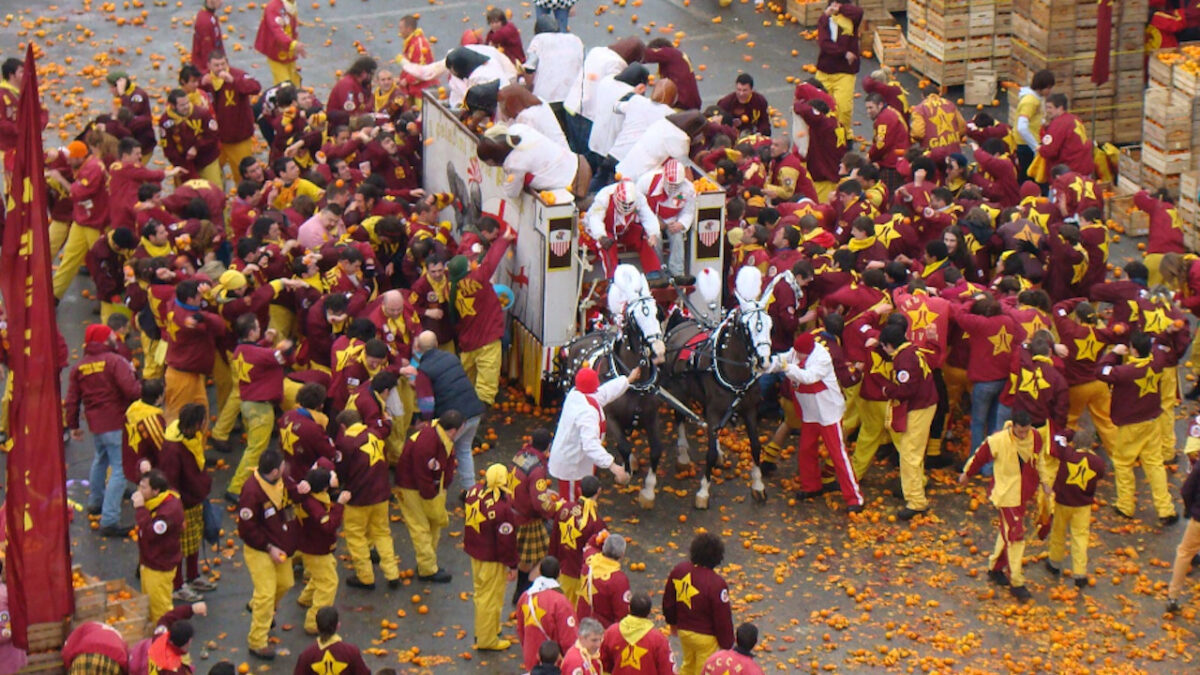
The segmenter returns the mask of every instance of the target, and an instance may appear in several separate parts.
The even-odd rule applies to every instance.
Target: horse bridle
[[[649,347],[649,340],[634,317],[639,312],[646,318],[654,317],[656,321],[657,305],[652,296],[643,295],[627,303],[624,314],[626,319],[611,340],[606,342],[604,349],[613,372],[626,377],[630,372],[616,356],[616,346],[622,340],[627,338],[626,330],[637,330],[644,343],[638,355],[638,365],[647,367],[649,371],[637,381],[629,386],[633,389],[640,392],[648,391],[656,387],[657,369],[652,359],[646,357],[646,351]]]

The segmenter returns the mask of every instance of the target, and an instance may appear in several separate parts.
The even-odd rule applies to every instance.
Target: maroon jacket
[[[342,504],[327,500],[322,501],[312,494],[306,494],[300,500],[297,513],[300,530],[297,550],[304,554],[318,556],[331,554],[336,547],[339,529],[342,523],[344,508]]]
[[[259,484],[257,470],[244,485],[238,502],[238,534],[246,546],[267,553],[269,545],[274,545],[290,557],[295,552],[300,536],[300,528],[295,519],[294,505],[304,498],[296,490],[296,484],[287,476],[281,477],[283,488],[280,505],[273,503]]]
[[[1110,413],[1113,423],[1118,426],[1141,423],[1157,418],[1162,413],[1160,391],[1162,366],[1160,358],[1153,352],[1143,359],[1130,355],[1122,363],[1122,357],[1110,351],[1098,361],[1098,378],[1112,386],[1112,404]]]
[[[681,50],[670,46],[646,49],[642,62],[648,64],[653,63],[659,66],[659,78],[669,78],[676,86],[677,92],[675,107],[682,110],[697,110],[702,107],[702,103],[695,74],[688,58]]]
[[[1064,361],[1064,374],[1069,387],[1094,381],[1096,377],[1096,362],[1109,345],[1120,341],[1111,330],[1078,322],[1073,315],[1073,310],[1084,298],[1074,298],[1058,302],[1054,307],[1052,313],[1055,327],[1059,336],[1060,343],[1067,347],[1068,353]]]
[[[728,587],[724,579],[715,570],[695,565],[688,560],[674,566],[666,581],[662,604],[662,610],[666,623],[673,628],[714,636],[721,648],[728,649],[734,644],[734,631]]]
[[[581,620],[588,617],[595,618],[606,628],[629,614],[629,602],[631,598],[631,591],[628,577],[619,568],[605,578],[591,574],[592,564],[607,562],[599,560],[605,556],[589,546],[581,577],[581,585],[575,609],[577,619]]]
[[[810,106],[807,101],[796,101],[792,111],[801,116],[809,128],[810,142],[806,159],[807,168],[812,181],[837,182],[839,178],[839,166],[847,150],[847,146],[844,134],[839,134],[839,124],[835,113],[821,114]]]
[[[140,564],[150,569],[162,572],[171,571],[178,567],[182,558],[180,541],[184,526],[184,512],[181,500],[173,494],[168,492],[163,500],[152,511],[145,506],[135,509]]]
[[[379,435],[365,425],[360,423],[347,428],[344,434],[339,435],[336,445],[342,459],[337,464],[337,472],[344,488],[352,493],[351,506],[371,506],[388,500],[390,493],[389,465],[385,456],[384,445],[385,435]]]
[[[125,279],[124,269],[125,257],[123,253],[113,249],[111,245],[111,232],[105,234],[90,248],[85,257],[85,262],[88,272],[96,287],[97,297],[100,301],[118,304],[123,302]]]
[[[873,121],[874,129],[874,139],[870,146],[868,154],[870,160],[883,168],[896,169],[899,161],[904,152],[908,149],[910,141],[908,127],[900,113],[889,107],[885,107]]]
[[[434,499],[442,489],[448,486],[454,475],[456,460],[452,442],[444,442],[439,433],[440,427],[436,420],[410,436],[405,443],[395,470],[395,482],[398,487],[417,491],[422,499]]]
[[[94,156],[89,156],[75,172],[75,181],[70,185],[69,194],[73,205],[72,216],[76,224],[98,230],[105,230],[109,220],[109,194],[107,169],[102,161]]]
[[[539,649],[543,642],[551,640],[557,643],[561,652],[565,653],[576,641],[576,617],[569,601],[560,588],[550,588],[535,593],[525,592],[518,599],[516,608],[517,620],[517,635],[522,647],[523,657],[523,666],[527,671],[539,663]]]
[[[345,73],[335,84],[331,90],[327,102],[326,109],[330,123],[336,125],[347,124],[351,117],[374,111],[374,97],[368,88],[364,87],[354,75]],[[336,155],[346,156],[340,153],[334,153]]]
[[[171,110],[163,114],[159,120],[161,142],[166,158],[175,166],[183,168],[189,173],[185,177],[189,179],[199,177],[197,171],[217,160],[219,153],[219,141],[217,133],[217,122],[206,108],[193,107],[192,114],[185,118],[180,117]],[[188,159],[187,154],[191,148],[197,149],[194,157]]]
[[[280,446],[285,454],[291,477],[297,482],[304,480],[307,473],[317,462],[323,459],[331,463],[337,462],[337,450],[332,439],[328,435],[324,426],[315,420],[311,411],[301,407],[297,407],[283,414],[278,421]]]
[[[488,31],[485,37],[485,43],[498,49],[515,64],[522,63],[526,60],[521,37],[518,29],[514,23],[509,22],[502,25],[497,29]]]
[[[1056,436],[1049,445],[1049,453],[1060,461],[1053,488],[1055,500],[1058,504],[1074,507],[1091,505],[1094,501],[1094,494],[1099,482],[1106,476],[1107,466],[1105,460],[1089,449],[1078,449],[1064,440],[1063,436]],[[1090,476],[1085,482],[1081,485],[1078,478]],[[1090,471],[1080,471],[1080,465],[1086,465]]]
[[[1050,357],[1033,356],[1027,349],[1021,348],[1017,360],[1017,367],[1009,381],[1008,387],[1012,397],[1011,403],[1005,401],[1003,395],[1001,400],[1015,411],[1024,410],[1029,413],[1035,426],[1039,427],[1049,422],[1052,431],[1060,432],[1066,428],[1069,405],[1068,385],[1064,376],[1055,366],[1054,360]]]
[[[580,497],[579,501],[562,502],[555,520],[553,532],[550,539],[549,553],[560,561],[560,571],[563,576],[579,578],[582,572],[584,549],[594,536],[607,529],[606,521],[597,513],[595,503],[586,498]],[[592,502],[593,515],[587,516],[588,502]]]
[[[179,432],[177,425],[173,423],[168,427],[159,457],[158,467],[166,476],[172,488],[180,495],[185,509],[199,506],[208,498],[212,482],[212,476],[199,466],[194,456],[182,441],[173,439],[171,434]]]
[[[191,63],[202,73],[208,73],[208,62],[211,54],[216,51],[224,51],[222,32],[218,17],[205,7],[198,11],[193,23],[193,41],[191,55]]]
[[[466,524],[463,535],[464,550],[473,560],[484,562],[498,562],[513,570],[519,562],[516,534],[516,517],[509,498],[500,490],[497,497],[481,483],[475,485],[468,491],[465,501]],[[478,522],[472,517],[473,513],[483,516]]]
[[[235,350],[231,367],[242,400],[256,402],[281,402],[283,394],[284,364],[290,361],[289,356],[271,347],[248,343],[240,343]]]
[[[716,105],[727,115],[731,118],[730,125],[740,133],[747,130],[756,132],[769,137],[771,130],[769,110],[767,100],[763,95],[757,92],[752,92],[748,101],[744,103],[738,100],[736,93],[731,93],[719,100]]]
[[[173,299],[164,308],[166,320],[164,334],[167,344],[166,365],[182,372],[210,374],[212,370],[217,343],[227,332],[225,321],[215,314],[185,305]],[[197,321],[196,325],[189,327],[187,324],[190,317],[196,317]]]
[[[251,101],[262,89],[261,84],[244,71],[231,67],[229,70],[232,80],[223,82],[219,91],[211,84],[204,86],[204,90],[210,95],[212,102],[212,113],[217,123],[217,136],[220,142],[227,144],[240,143],[253,137],[256,129],[255,118]]]
[[[937,390],[930,370],[916,346],[907,342],[892,356],[894,383],[885,387],[885,392],[888,397],[902,404],[907,411],[917,411],[937,404],[938,400]]]
[[[546,521],[554,518],[557,512],[555,505],[557,500],[554,491],[557,483],[549,477],[546,456],[527,443],[512,459],[512,473],[516,485],[512,493],[512,508],[516,515],[518,526],[531,522]]]
[[[839,31],[837,39],[833,39],[831,28],[832,18],[822,15],[818,20],[818,31],[817,35],[819,50],[816,66],[819,72],[832,74],[839,73],[858,74],[862,59],[855,59],[853,63],[848,62],[845,57],[848,52],[858,56],[860,51],[859,36],[860,27],[863,17],[863,9],[852,4],[846,3],[841,5],[840,14],[851,20],[854,29],[850,31]]]
[[[301,653],[296,664],[294,673],[307,673],[324,672],[322,664],[328,659],[334,664],[328,672],[338,672],[342,675],[371,675],[371,671],[366,665],[359,649],[355,646],[344,641],[339,637],[335,637],[330,643],[324,643],[319,639]],[[339,665],[344,667],[337,669]]]
[[[66,423],[68,429],[78,429],[81,403],[91,433],[98,434],[122,430],[125,410],[140,394],[140,388],[131,363],[112,351],[108,344],[91,343],[85,346],[84,355],[72,370],[69,379],[66,403]]]
[[[127,163],[116,161],[109,166],[109,215],[111,227],[127,227],[136,230],[137,222],[134,206],[137,202],[137,191],[143,183],[161,183],[165,178],[165,172],[145,167],[139,163]]]
[[[456,293],[450,300],[455,303],[457,322],[457,346],[461,353],[473,351],[501,339],[504,332],[504,311],[492,286],[491,279],[510,244],[509,239],[499,238],[490,246],[482,264],[469,272],[467,276],[458,282]]]

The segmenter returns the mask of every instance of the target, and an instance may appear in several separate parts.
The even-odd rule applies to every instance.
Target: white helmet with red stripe
[[[617,183],[613,193],[612,200],[613,204],[619,215],[626,216],[630,214],[634,211],[636,205],[635,194],[636,189],[630,180],[622,180]]]
[[[683,167],[679,161],[674,158],[669,158],[664,162],[662,171],[665,191],[668,195],[674,196],[678,194],[683,184],[686,180],[686,174]]]

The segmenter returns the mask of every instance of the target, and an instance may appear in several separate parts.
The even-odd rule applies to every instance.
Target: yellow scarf
[[[7,90],[11,92],[15,95],[19,97],[20,91],[16,86],[6,81],[0,81],[0,87]]]
[[[449,437],[445,430],[441,427],[439,422],[435,420],[432,425],[436,432],[444,447],[447,458],[453,453],[453,442]]]
[[[192,129],[193,133],[198,134],[201,132],[201,120],[192,118],[191,116],[183,116],[178,114],[172,106],[167,109],[168,117],[179,125],[185,125]],[[194,98],[189,95],[189,99]],[[196,104],[193,100],[193,106]]]
[[[144,506],[147,510],[153,513],[167,498],[176,493],[173,491],[167,490],[161,492],[156,496],[145,501]]]
[[[922,278],[928,278],[947,263],[947,259],[941,259],[925,267],[922,273]]]
[[[256,481],[271,502],[277,510],[282,509],[286,506],[286,492],[283,480],[278,480],[273,484],[268,482],[255,470],[253,476]]]
[[[394,85],[392,88],[386,91],[375,91],[374,93],[375,111],[383,111],[392,95],[398,88]]]
[[[854,36],[854,25],[851,19],[839,13],[830,17],[833,22],[837,24],[840,33],[849,36]]]
[[[431,288],[436,294],[439,303],[445,303],[449,301],[449,284],[447,279],[445,276],[440,283],[434,281],[433,279],[426,276],[426,278]]]
[[[628,615],[619,621],[619,631],[626,642],[632,645],[636,644],[647,634],[653,629],[654,625],[650,619]]]
[[[580,523],[580,528],[585,527],[594,520],[598,519],[597,505],[595,499],[583,497],[580,497],[579,504],[581,508]]]
[[[853,238],[849,240],[848,245],[849,250],[853,252],[859,252],[867,249],[874,245],[876,241],[876,237],[873,235],[861,239]]]
[[[620,565],[619,561],[609,558],[602,553],[595,553],[587,559],[587,564],[589,568],[591,576],[595,579],[602,581],[606,581],[616,572],[620,570]]]
[[[327,492],[319,492],[321,493],[310,492],[308,495],[317,501],[327,507],[331,504],[331,500]],[[302,506],[297,505],[295,511],[297,518],[302,521],[307,518],[309,514],[304,510]]]
[[[141,244],[144,250],[152,257],[167,257],[173,255],[173,248],[169,242],[165,244],[159,245],[154,244],[148,239],[144,237],[141,240]]]
[[[196,462],[200,470],[205,469],[204,444],[204,434],[198,433],[191,437],[187,437],[183,436],[179,428],[179,422],[177,420],[170,423],[167,428],[165,434],[165,440],[181,443],[191,454]]]

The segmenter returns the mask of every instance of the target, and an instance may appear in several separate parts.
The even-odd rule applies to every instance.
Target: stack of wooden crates
[[[1143,123],[1143,142],[1141,150],[1141,170],[1136,187],[1152,190],[1165,187],[1178,195],[1177,211],[1184,223],[1185,238],[1191,250],[1200,250],[1200,130],[1200,43],[1186,43],[1178,47],[1160,50],[1150,58],[1148,70],[1150,82],[1145,95],[1145,117]],[[1121,192],[1135,186],[1118,184]]]
[[[1007,75],[1011,46],[1011,33],[1013,0],[907,0],[908,19],[909,67],[941,86],[963,85],[972,79],[1002,77]]]
[[[1114,4],[1114,19],[1109,81],[1097,87],[1091,80],[1093,60],[1097,44],[1097,2],[1093,0],[1014,0],[1012,20],[1012,46],[1011,77],[1018,85],[1027,86],[1037,70],[1049,70],[1057,76],[1054,92],[1066,94],[1070,101],[1070,111],[1079,117],[1098,141],[1122,144],[1139,142],[1141,136],[1144,86],[1144,33],[1149,0],[1123,0]],[[1009,88],[1010,117],[1014,126],[1018,88]]]

